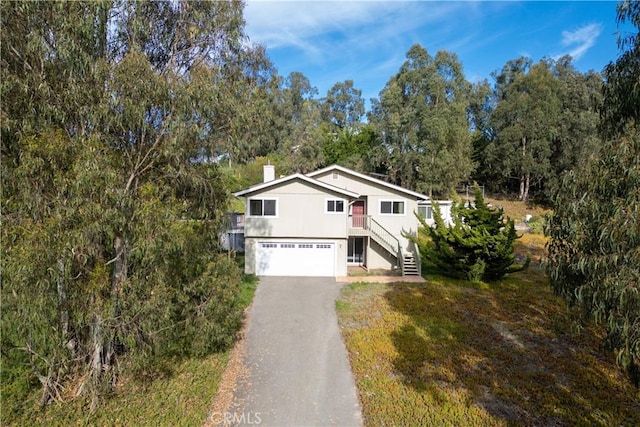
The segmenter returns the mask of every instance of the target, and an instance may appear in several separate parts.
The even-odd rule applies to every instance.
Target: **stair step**
[[[417,263],[414,256],[412,255],[405,255],[403,261],[403,272],[404,276],[418,276],[420,275],[418,270]]]

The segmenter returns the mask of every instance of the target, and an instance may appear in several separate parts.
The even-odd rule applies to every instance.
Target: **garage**
[[[256,253],[256,264],[255,273],[259,276],[327,276],[331,277],[335,276],[335,243],[331,242],[283,242],[263,241],[257,242]]]

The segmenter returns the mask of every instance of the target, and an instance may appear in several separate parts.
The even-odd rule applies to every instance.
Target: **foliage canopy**
[[[97,2],[1,2],[2,176],[2,304],[3,410],[15,411],[22,396],[4,394],[6,380],[30,384],[35,377],[42,387],[41,405],[71,395],[90,395],[93,407],[114,387],[123,366],[152,367],[157,358],[206,354],[232,344],[242,315],[237,303],[240,273],[235,263],[217,254],[218,229],[225,221],[228,194],[217,166],[205,161],[233,139],[233,135],[246,124],[237,110],[261,83],[262,50],[243,47],[242,5],[238,2],[195,2],[105,1]]]
[[[618,361],[629,373],[636,385],[640,383],[640,115],[638,89],[640,74],[640,38],[637,33],[622,46],[626,48],[615,63],[610,64],[605,71],[607,81],[603,88],[604,99],[601,108],[602,144],[598,155],[593,157],[582,167],[566,175],[555,197],[554,212],[550,219],[547,232],[550,237],[548,270],[552,287],[572,305],[582,311],[585,320],[592,319],[607,328],[607,345],[617,350]],[[624,2],[619,5],[619,21],[629,20],[636,28],[640,28],[640,4],[636,2]]]

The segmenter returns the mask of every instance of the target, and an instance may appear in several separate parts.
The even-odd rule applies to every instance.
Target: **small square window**
[[[274,200],[264,200],[264,216],[275,216],[276,214],[276,201]]]
[[[262,200],[250,200],[250,215],[253,216],[262,216]]]

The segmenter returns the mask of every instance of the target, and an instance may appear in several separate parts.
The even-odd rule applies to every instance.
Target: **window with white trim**
[[[345,201],[341,199],[326,199],[326,205],[325,205],[327,214],[328,213],[344,213],[345,211]]]
[[[276,216],[277,212],[277,203],[276,199],[249,199],[249,215],[254,217],[267,216]]]
[[[405,211],[405,202],[403,201],[384,200],[380,202],[380,214],[397,215],[404,215]]]
[[[418,215],[422,218],[428,220],[433,219],[433,215],[432,206],[428,206],[424,205],[422,206],[418,206]]]

